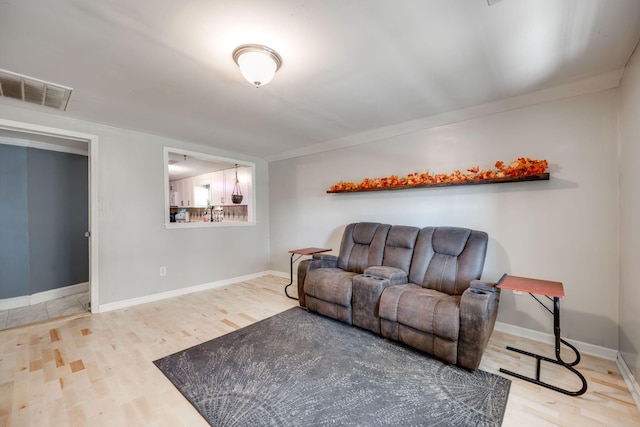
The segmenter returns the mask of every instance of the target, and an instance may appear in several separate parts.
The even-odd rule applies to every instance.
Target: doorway
[[[71,299],[66,297],[71,296],[83,306],[85,310],[90,308],[91,313],[97,313],[99,307],[98,302],[97,235],[97,150],[98,138],[94,135],[18,122],[0,119],[0,137],[29,141],[32,146],[36,148],[52,149],[52,147],[63,147],[62,151],[82,151],[86,152],[87,176],[88,226],[86,230],[86,236],[80,236],[88,241],[88,283],[81,284],[85,287],[69,286],[58,299],[50,304],[60,306],[71,305]],[[24,306],[24,300],[14,302]],[[81,295],[84,291],[84,296],[79,298],[76,294]],[[7,300],[3,300],[6,306]],[[68,291],[68,295],[63,294]],[[41,298],[46,298],[39,294]]]

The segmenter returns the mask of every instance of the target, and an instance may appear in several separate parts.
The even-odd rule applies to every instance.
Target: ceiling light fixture
[[[233,59],[239,67],[243,77],[257,88],[271,81],[275,73],[282,66],[282,59],[278,53],[272,49],[262,45],[254,44],[248,44],[237,47],[233,52]]]

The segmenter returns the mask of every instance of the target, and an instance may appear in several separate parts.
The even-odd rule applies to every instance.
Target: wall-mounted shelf
[[[443,187],[450,186],[471,185],[494,184],[516,182],[548,180],[550,179],[550,173],[541,173],[539,174],[534,174],[519,176],[487,179],[467,180],[445,182],[414,185],[404,185],[384,187],[380,187],[363,189],[341,190],[327,190],[327,193],[331,194],[340,193],[350,193],[376,191],[399,190],[420,188]]]

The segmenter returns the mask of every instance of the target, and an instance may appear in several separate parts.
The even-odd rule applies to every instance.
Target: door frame
[[[0,129],[21,133],[27,140],[29,135],[38,135],[59,138],[76,141],[86,142],[88,146],[88,183],[89,195],[88,193],[89,207],[89,270],[91,313],[99,313],[98,270],[98,222],[98,136],[96,135],[68,130],[3,119],[0,118]]]

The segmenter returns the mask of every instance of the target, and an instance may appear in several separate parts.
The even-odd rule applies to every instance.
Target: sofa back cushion
[[[432,289],[452,295],[460,295],[469,287],[471,280],[480,279],[483,270],[489,236],[484,232],[455,227],[426,227],[421,230],[417,240],[408,280],[425,288]]]
[[[382,264],[385,244],[388,232],[391,226],[387,224],[361,222],[347,225],[343,233],[340,251],[338,257],[338,267],[346,271],[358,273],[363,273],[366,268],[370,266],[378,266]]]
[[[417,238],[420,230],[418,227],[404,226],[391,226],[386,239],[382,264],[384,266],[392,267],[400,269],[408,274],[412,259]]]

